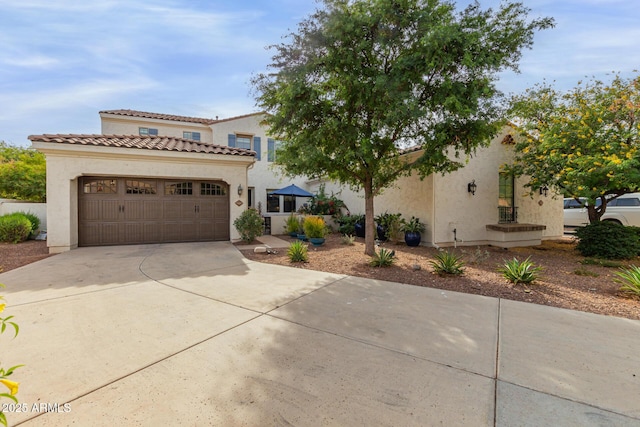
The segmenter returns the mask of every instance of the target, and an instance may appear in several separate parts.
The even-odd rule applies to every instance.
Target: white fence
[[[37,216],[40,220],[40,231],[46,231],[47,229],[46,203],[38,203],[7,199],[0,199],[0,216],[16,212],[22,212],[31,213]]]

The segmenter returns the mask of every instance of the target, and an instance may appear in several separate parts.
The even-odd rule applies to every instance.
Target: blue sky
[[[263,71],[272,55],[265,47],[278,41],[319,5],[313,0],[192,0],[0,0],[0,139],[15,145],[29,146],[28,135],[47,133],[100,133],[99,110],[122,108],[191,116],[223,118],[257,111],[248,85],[252,74]],[[607,73],[618,71],[628,78],[640,67],[640,5],[637,0],[522,0],[534,17],[553,16],[557,27],[537,34],[533,50],[525,52],[520,65],[521,74],[506,73],[500,77],[499,88],[506,93],[519,92],[543,80],[554,81],[559,89],[568,89],[589,75],[607,79]],[[482,7],[497,7],[499,0],[480,0]],[[470,1],[457,1],[460,7]]]

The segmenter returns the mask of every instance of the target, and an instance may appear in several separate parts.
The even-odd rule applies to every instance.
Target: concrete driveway
[[[569,426],[640,426],[640,322],[451,292],[258,263],[244,259],[230,243],[182,244],[81,248],[0,275],[10,313],[22,327],[17,339],[2,335],[2,366],[26,364],[14,374],[20,384],[20,406],[3,406],[11,425],[35,426],[199,425],[326,425]]]

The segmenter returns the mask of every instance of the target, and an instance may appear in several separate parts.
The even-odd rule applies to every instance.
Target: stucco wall
[[[153,128],[158,129],[158,136],[168,136],[182,138],[185,131],[190,132],[201,132],[201,142],[208,143],[212,143],[212,133],[211,128],[207,125],[195,123],[183,122],[175,122],[163,120],[138,118],[134,117],[119,116],[101,115],[101,133],[107,135],[139,135],[139,127]]]
[[[305,177],[288,178],[283,175],[278,167],[268,160],[268,137],[267,130],[260,124],[264,117],[261,113],[213,124],[211,127],[213,131],[213,144],[228,146],[228,134],[243,134],[260,137],[260,159],[255,162],[248,172],[249,186],[254,188],[254,207],[262,206],[262,214],[273,216],[288,216],[290,213],[278,212],[267,212],[266,200],[268,190],[276,190],[294,184],[306,190],[311,192]],[[297,201],[298,207],[306,200],[300,197]],[[280,209],[283,209],[283,198],[280,196]],[[279,229],[273,229],[275,234],[280,233]]]
[[[46,211],[47,207],[46,203],[41,203],[27,202],[18,200],[6,199],[0,199],[0,216],[16,212],[22,212],[31,213],[37,216],[40,221],[40,230],[45,231],[47,230],[47,218]]]
[[[35,142],[34,147],[45,154],[47,159],[47,189],[48,245],[51,253],[61,252],[77,247],[78,241],[78,177],[85,175],[169,178],[184,178],[208,180],[221,180],[230,185],[230,235],[233,240],[240,237],[232,224],[234,219],[246,208],[246,191],[240,198],[235,190],[239,184],[247,188],[247,168],[254,159],[250,157],[219,155],[210,155],[198,153],[183,153],[104,147],[79,147],[67,145]],[[234,203],[240,199],[243,203],[240,207]]]

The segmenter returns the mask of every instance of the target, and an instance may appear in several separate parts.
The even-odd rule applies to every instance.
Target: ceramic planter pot
[[[378,240],[382,241],[386,241],[387,240],[386,233],[387,231],[385,227],[381,225],[377,225],[376,231],[377,231]]]
[[[297,234],[297,238],[302,241],[306,241],[308,240],[305,234]]]
[[[409,246],[414,246],[412,247],[419,246],[419,245],[421,241],[421,233],[419,232],[405,232],[405,241],[408,247]]]
[[[309,242],[314,246],[320,246],[324,244],[325,242],[325,238],[309,238]]]
[[[364,238],[365,236],[365,225],[360,223],[357,223],[354,225],[356,237],[357,236],[358,237]]]

